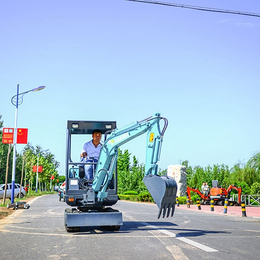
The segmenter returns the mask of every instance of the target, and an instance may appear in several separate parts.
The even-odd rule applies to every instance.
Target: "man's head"
[[[101,130],[97,129],[93,130],[92,134],[93,142],[99,143],[101,139],[102,135],[102,134]]]

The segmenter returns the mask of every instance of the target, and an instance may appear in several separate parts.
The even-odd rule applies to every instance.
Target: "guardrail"
[[[241,195],[241,201],[244,201],[247,207],[248,206],[260,206],[260,194],[256,194],[258,195]],[[232,194],[233,198],[231,198],[235,201],[238,201],[238,194]]]

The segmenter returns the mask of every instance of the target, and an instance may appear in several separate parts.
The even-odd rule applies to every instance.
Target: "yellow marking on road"
[[[186,257],[186,256],[182,251],[180,247],[175,245],[170,245],[172,246],[166,246],[166,248],[172,255],[175,260],[188,260],[190,259]]]

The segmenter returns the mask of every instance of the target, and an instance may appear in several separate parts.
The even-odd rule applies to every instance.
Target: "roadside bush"
[[[134,201],[138,201],[139,200],[137,195],[130,195],[118,194],[119,199],[124,200]]]
[[[191,200],[193,204],[196,204],[197,203],[197,199],[201,200],[201,197],[199,195],[195,195],[191,197]]]
[[[58,192],[53,191],[38,191],[36,194],[36,191],[28,191],[25,196],[24,198],[28,198],[32,197],[45,195],[48,194],[54,194]]]
[[[180,204],[186,204],[186,202],[187,198],[185,197],[178,197],[179,203]]]
[[[140,193],[138,196],[139,201],[146,202],[154,202],[153,198],[152,197],[149,192],[143,191],[145,192]]]
[[[138,192],[131,190],[132,191],[127,191],[123,192],[123,195],[138,195]]]

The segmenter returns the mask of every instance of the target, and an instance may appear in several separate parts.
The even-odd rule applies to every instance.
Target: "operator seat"
[[[85,173],[84,166],[82,165],[80,166],[79,167],[79,178],[82,179],[85,177]]]

